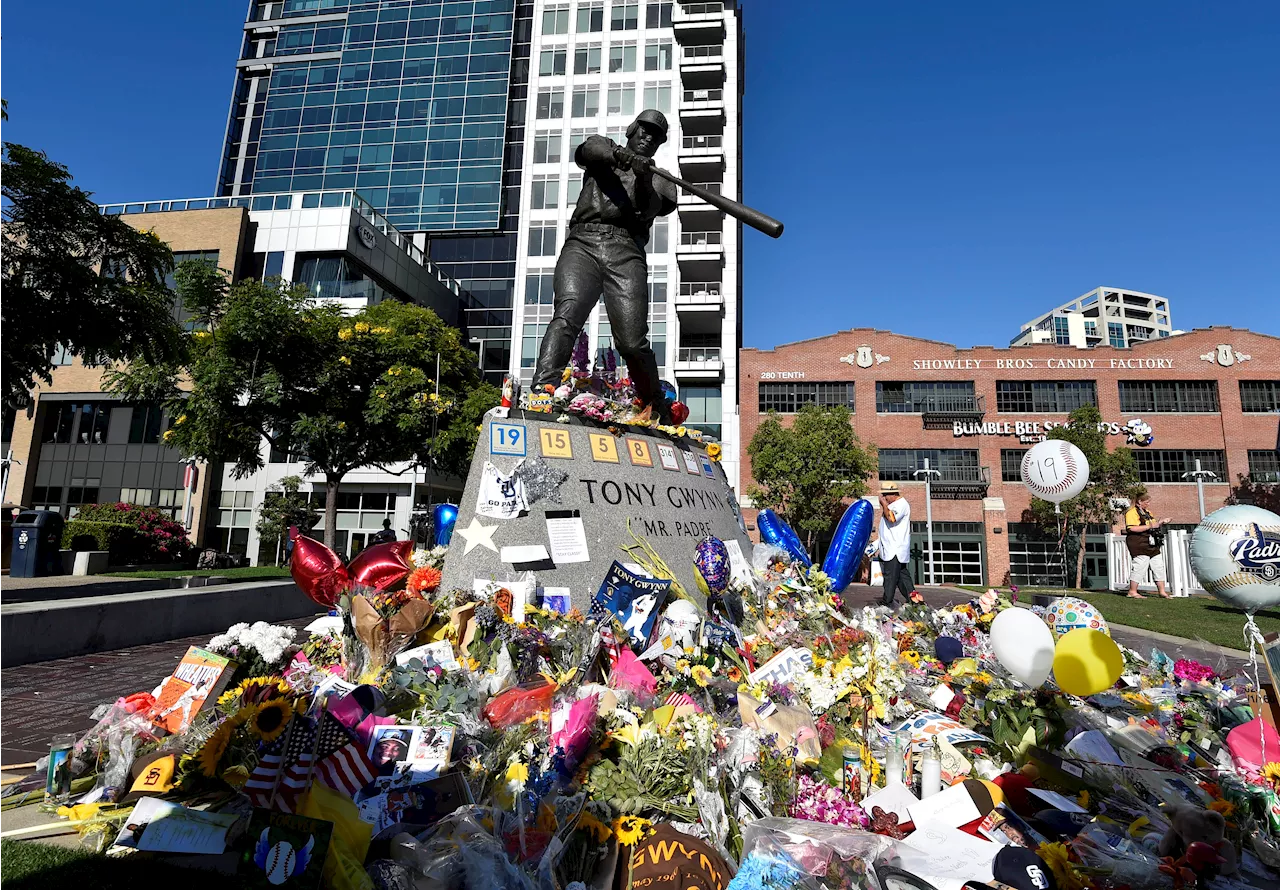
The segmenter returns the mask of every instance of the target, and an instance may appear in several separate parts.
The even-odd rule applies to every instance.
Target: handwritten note
[[[900,822],[912,821],[909,812],[910,807],[921,802],[905,785],[898,783],[891,783],[884,788],[865,798],[861,805],[865,812],[870,813],[873,807],[877,806],[887,813],[891,813],[897,816]]]
[[[935,823],[917,824],[916,830],[898,845],[899,857],[902,867],[928,881],[939,890],[960,890],[968,880],[989,881],[993,879],[992,862],[1002,846],[973,836],[952,827]]]
[[[909,807],[909,811],[913,821],[919,826],[926,823],[956,828],[978,819],[983,815],[978,809],[971,796],[962,783],[948,788]]]

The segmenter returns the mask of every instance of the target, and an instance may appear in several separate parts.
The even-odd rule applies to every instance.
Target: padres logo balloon
[[[1057,504],[1074,497],[1083,491],[1089,479],[1089,464],[1083,452],[1070,442],[1056,440],[1046,440],[1035,445],[1025,454],[1021,466],[1021,479],[1034,496]]]
[[[1098,631],[1109,636],[1109,627],[1101,614],[1095,607],[1083,600],[1075,597],[1062,597],[1051,601],[1044,620],[1059,637],[1077,629],[1086,629]]]
[[[724,543],[718,538],[710,536],[700,540],[695,549],[694,564],[712,593],[721,593],[727,588],[730,576],[730,564],[728,551]]]
[[[1193,572],[1204,589],[1228,604],[1250,612],[1280,604],[1280,516],[1255,506],[1233,505],[1218,510],[1203,519],[1192,534],[1190,552]]]

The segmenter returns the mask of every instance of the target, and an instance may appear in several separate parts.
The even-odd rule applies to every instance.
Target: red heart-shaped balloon
[[[685,420],[689,417],[689,407],[680,401],[673,401],[670,406],[670,411],[673,422],[677,426],[683,424]]]
[[[311,600],[327,608],[335,605],[349,584],[349,572],[335,552],[321,542],[299,534],[295,539],[290,565],[292,577],[296,584]]]
[[[413,541],[405,540],[370,546],[358,554],[349,564],[348,571],[353,583],[380,591],[392,588],[404,579],[412,569],[409,559],[413,549]]]

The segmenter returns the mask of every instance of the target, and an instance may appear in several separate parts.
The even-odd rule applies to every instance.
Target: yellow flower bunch
[[[372,333],[379,335],[387,335],[392,333],[392,328],[385,326],[379,326],[372,328]]]
[[[343,364],[349,366],[352,364],[352,360],[347,356],[344,355],[339,357],[338,361]]]
[[[1087,887],[1089,882],[1075,867],[1069,860],[1069,853],[1064,843],[1058,842],[1047,844],[1041,844],[1037,849],[1037,853],[1054,874],[1058,887],[1062,890],[1083,890]]]
[[[345,341],[351,340],[355,333],[351,328],[343,328],[339,330],[338,336],[340,340]]]
[[[176,434],[175,430],[170,429],[163,432],[162,438],[164,442],[170,442],[175,438]]]
[[[921,655],[917,650],[910,649],[900,653],[900,659],[914,668],[919,667],[921,660]]]
[[[180,415],[175,419],[174,424],[176,426],[180,425],[186,422],[187,416],[185,413]]]
[[[707,445],[706,450],[707,456],[714,462],[720,462],[722,455],[722,448],[720,444],[716,443],[711,443]]]
[[[691,668],[691,677],[699,687],[706,687],[712,679],[712,672],[706,665],[696,665]]]
[[[1235,804],[1225,799],[1211,801],[1208,805],[1208,809],[1218,812],[1225,818],[1229,818],[1233,816],[1236,810]]]
[[[650,820],[631,815],[624,815],[615,819],[612,826],[613,832],[622,846],[635,846],[650,830],[653,824]]]
[[[370,333],[371,327],[367,322],[357,322],[354,327],[356,332],[361,334]]]

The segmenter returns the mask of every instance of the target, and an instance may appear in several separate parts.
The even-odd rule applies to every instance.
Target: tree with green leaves
[[[130,399],[166,401],[175,420],[164,438],[188,457],[231,464],[239,477],[263,467],[262,441],[306,457],[306,474],[320,474],[325,479],[325,544],[334,548],[338,489],[343,478],[354,469],[410,462],[460,476],[469,466],[482,414],[498,402],[498,389],[482,381],[475,355],[464,345],[460,333],[429,309],[388,299],[348,317],[336,304],[311,301],[305,288],[275,280],[228,283],[222,274],[198,263],[182,263],[175,274],[180,298],[202,328],[189,336],[184,361],[168,365],[137,363],[109,377],[110,389]]]
[[[88,192],[72,185],[69,170],[38,151],[15,143],[4,143],[2,193],[7,202],[3,210],[2,293],[4,339],[0,348],[0,373],[3,377],[5,403],[22,405],[38,382],[50,383],[54,356],[59,347],[91,364],[104,364],[139,357],[148,362],[171,362],[181,351],[181,330],[173,314],[173,295],[164,282],[174,263],[170,249],[154,233],[137,231],[119,217],[102,214]]]
[[[1236,485],[1232,487],[1229,495],[1224,502],[1229,505],[1243,504],[1252,505],[1273,512],[1280,512],[1280,483],[1256,481],[1252,477],[1242,474],[1238,474]]]
[[[1049,431],[1048,438],[1073,443],[1085,456],[1089,465],[1089,481],[1080,495],[1060,503],[1060,513],[1056,513],[1052,503],[1033,497],[1030,511],[1032,520],[1044,528],[1062,536],[1063,541],[1072,540],[1075,546],[1075,587],[1080,587],[1082,583],[1087,529],[1090,524],[1112,524],[1114,517],[1113,499],[1124,499],[1131,502],[1144,490],[1139,480],[1136,464],[1131,449],[1124,447],[1108,450],[1099,409],[1093,405],[1084,405],[1070,412],[1067,423]]]
[[[754,483],[746,493],[758,508],[771,508],[804,537],[806,548],[811,551],[818,537],[830,531],[845,509],[845,501],[865,494],[867,478],[876,471],[875,446],[863,446],[853,429],[851,412],[845,407],[807,404],[801,408],[790,425],[784,425],[776,413],[770,413],[757,430],[748,446]]]
[[[260,508],[256,527],[261,541],[275,541],[278,553],[290,527],[296,526],[301,534],[309,535],[312,529],[320,520],[320,514],[314,510],[307,495],[300,492],[302,477],[291,475],[282,478],[268,487],[264,501]]]

